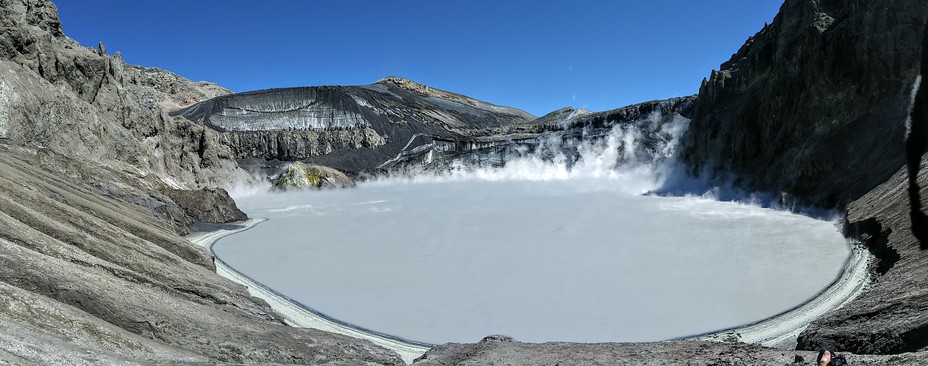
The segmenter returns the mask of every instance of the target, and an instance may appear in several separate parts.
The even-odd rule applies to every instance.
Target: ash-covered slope
[[[175,113],[220,131],[221,141],[229,146],[236,158],[260,158],[268,160],[302,160],[351,172],[368,171],[395,157],[418,135],[457,140],[467,140],[480,135],[501,134],[531,121],[536,117],[517,109],[498,106],[460,95],[432,88],[402,78],[390,77],[366,86],[325,86],[263,90],[217,97],[191,106]]]

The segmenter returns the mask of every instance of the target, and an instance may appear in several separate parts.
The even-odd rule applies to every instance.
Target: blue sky
[[[110,53],[120,51],[128,63],[164,68],[191,79],[213,81],[236,92],[286,86],[369,84],[385,76],[395,75],[497,104],[514,106],[539,116],[567,105],[601,111],[644,101],[697,93],[700,81],[727,59],[751,36],[774,18],[783,0],[495,1],[313,1],[164,0],[156,2],[116,0],[57,0],[64,32],[84,45],[93,47],[102,40]]]

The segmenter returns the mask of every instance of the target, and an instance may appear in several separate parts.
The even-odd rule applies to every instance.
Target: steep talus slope
[[[120,58],[82,47],[62,34],[55,6],[46,0],[0,1],[0,242],[0,364],[50,364],[58,362],[79,364],[204,362],[337,364],[403,364],[397,354],[364,341],[315,330],[290,328],[262,301],[249,296],[246,289],[217,275],[210,254],[181,237],[196,220],[222,222],[245,218],[223,189],[206,187],[246,178],[215,131],[165,112],[228,92],[210,83],[194,83],[164,71],[125,65]]]
[[[269,160],[302,160],[350,172],[369,171],[397,156],[418,134],[457,140],[467,140],[479,131],[504,129],[510,126],[529,123],[535,117],[517,109],[497,106],[460,95],[431,88],[405,79],[389,77],[370,85],[358,86],[326,86],[264,90],[217,97],[174,113],[221,131],[221,140],[231,147],[236,158],[259,158]]]
[[[913,236],[909,212],[906,169],[902,168],[888,180],[849,205],[846,230],[847,234],[859,237],[870,247],[877,260],[873,267],[877,277],[873,286],[848,305],[814,322],[799,338],[799,348],[814,349],[823,344],[835,348],[861,353],[894,353],[911,352],[928,349],[928,253],[920,249],[918,240]],[[923,205],[928,205],[928,154],[922,158],[922,168],[918,177]]]
[[[100,362],[116,359],[158,361],[290,362],[322,364],[350,360],[380,364],[403,364],[397,356],[368,342],[314,330],[293,328],[284,325],[266,303],[249,296],[245,288],[218,276],[208,253],[177,235],[140,206],[100,196],[79,182],[41,168],[34,149],[0,146],[0,236],[0,292],[16,295],[0,300],[0,323],[4,330],[0,343],[5,352],[33,363],[41,363],[48,357],[78,357]],[[93,163],[70,160],[69,164],[88,169],[107,169]],[[69,346],[45,355],[49,341]]]
[[[859,197],[894,173],[904,162],[903,144],[905,129],[904,123],[911,98],[911,88],[918,74],[923,26],[928,12],[928,3],[916,0],[787,0],[772,23],[753,37],[701,86],[695,114],[685,143],[687,154],[683,157],[697,174],[731,173],[746,188],[757,191],[782,192],[804,204],[838,207]]]

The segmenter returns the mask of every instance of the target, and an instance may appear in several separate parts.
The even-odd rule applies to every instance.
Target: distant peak
[[[421,93],[423,94],[432,95],[433,88],[405,78],[394,76],[388,76],[377,81],[376,84],[392,84],[404,89]]]
[[[416,93],[468,105],[479,109],[490,110],[500,113],[506,113],[523,116],[530,119],[537,118],[526,112],[510,107],[502,107],[489,103],[483,102],[467,96],[435,88],[404,78],[395,76],[388,76],[377,81],[376,84],[385,84]]]
[[[462,95],[438,89],[407,79],[395,76],[388,76],[377,81],[376,84],[391,84],[402,89],[430,96],[458,102],[474,106],[478,106],[478,101],[469,97]]]

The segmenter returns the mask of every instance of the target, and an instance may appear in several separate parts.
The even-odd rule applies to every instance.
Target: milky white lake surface
[[[839,275],[851,250],[834,223],[755,206],[693,197],[659,197],[628,193],[619,183],[602,179],[548,181],[484,180],[414,182],[400,181],[361,184],[357,189],[258,195],[236,199],[248,216],[270,219],[250,230],[222,239],[214,248],[218,257],[248,276],[327,315],[366,328],[409,339],[431,343],[474,342],[490,334],[507,334],[521,341],[654,341],[706,332],[757,321],[789,309],[816,295]]]

